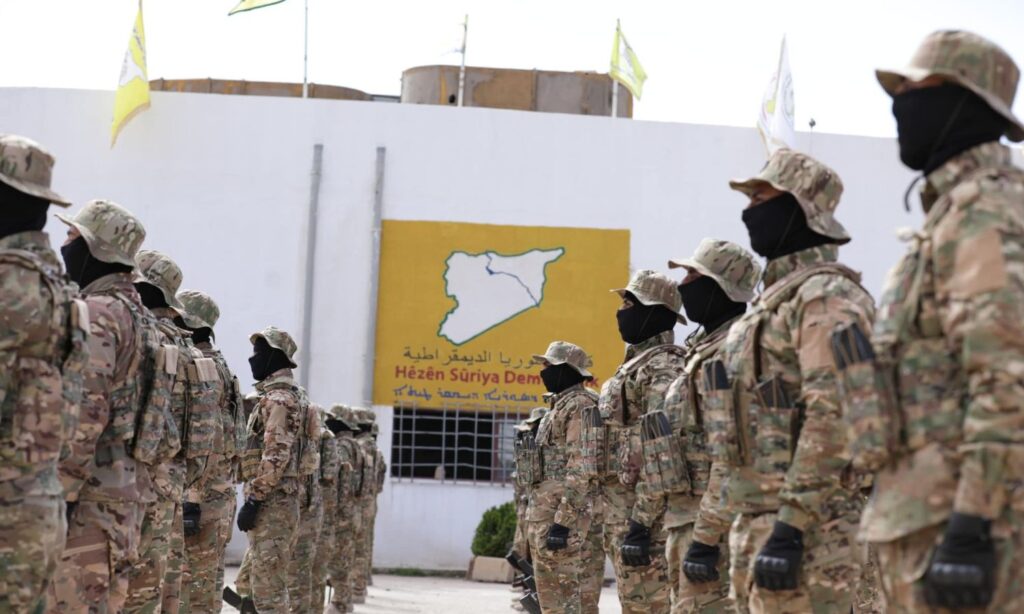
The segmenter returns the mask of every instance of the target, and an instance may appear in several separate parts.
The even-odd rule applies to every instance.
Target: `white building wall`
[[[727,179],[757,173],[766,156],[754,129],[468,108],[154,92],[152,108],[130,123],[113,150],[108,143],[113,92],[0,88],[0,131],[25,134],[45,144],[57,157],[55,187],[78,203],[97,197],[115,199],[140,215],[148,230],[146,247],[168,252],[185,270],[185,286],[211,292],[225,314],[217,327],[218,342],[243,382],[248,382],[248,333],[272,323],[300,335],[307,211],[313,144],[324,144],[324,168],[320,199],[310,392],[320,402],[360,402],[368,370],[365,326],[369,318],[371,224],[376,146],[387,147],[383,217],[395,219],[631,229],[632,267],[664,269],[668,257],[690,254],[700,239],[708,235],[748,244],[740,216],[745,199],[727,188]],[[919,223],[919,214],[903,211],[902,196],[912,176],[901,168],[892,140],[802,133],[800,147],[837,169],[847,187],[839,213],[855,240],[841,251],[845,262],[864,273],[866,287],[877,292],[885,272],[902,251],[893,229]],[[483,509],[511,499],[510,487],[388,482],[380,500],[375,559],[378,566],[456,569],[466,566],[472,534]],[[379,407],[382,450],[390,449],[391,411]],[[55,246],[63,239],[64,229],[56,220],[49,226]],[[245,543],[236,535],[233,552]]]

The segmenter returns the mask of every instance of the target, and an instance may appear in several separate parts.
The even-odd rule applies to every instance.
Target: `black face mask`
[[[249,359],[250,366],[253,377],[258,382],[262,381],[277,371],[287,368],[291,368],[291,365],[283,351],[271,347],[267,341],[262,337],[258,337],[254,344],[254,354]]]
[[[140,282],[134,284],[141,298],[143,305],[150,309],[155,309],[168,307],[167,302],[162,292],[157,288],[151,284],[144,282]]]
[[[799,251],[834,242],[834,240],[816,232],[808,226],[805,214],[794,196],[789,193],[784,193],[769,200],[743,210],[742,219],[748,230],[752,249],[761,256],[770,259],[778,258]]]
[[[996,112],[981,98],[969,90],[957,85],[945,84],[940,86],[908,90],[893,97],[892,111],[897,123],[900,158],[907,167],[928,174],[956,155],[980,144],[998,140],[1008,127],[1008,120]]]
[[[719,325],[735,316],[743,313],[746,309],[746,303],[732,301],[717,282],[708,276],[701,277],[678,287],[688,319],[701,325],[709,332],[714,331]]]
[[[663,305],[643,305],[632,296],[628,296],[633,303],[631,307],[619,310],[616,314],[620,336],[628,344],[635,345],[666,331],[672,330],[677,321],[677,315]]]
[[[351,429],[342,422],[332,418],[326,419],[326,425],[331,432],[336,435],[342,432],[351,432]]]
[[[23,232],[42,230],[46,223],[46,219],[49,203],[37,198],[26,195],[3,183],[0,183],[0,226],[0,238]]]
[[[61,247],[62,258],[65,264],[68,277],[80,286],[84,288],[94,281],[109,274],[130,272],[133,268],[127,265],[103,262],[93,257],[84,238],[80,236],[69,243]]]
[[[549,365],[540,371],[540,376],[547,391],[556,394],[568,389],[577,384],[582,382],[585,378],[571,366],[567,364]]]

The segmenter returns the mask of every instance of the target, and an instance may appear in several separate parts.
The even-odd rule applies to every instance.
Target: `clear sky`
[[[787,36],[794,79],[797,129],[805,131],[812,116],[819,131],[871,135],[894,135],[889,102],[873,77],[873,68],[902,66],[927,32],[941,28],[969,28],[999,43],[1020,63],[1024,63],[1024,0],[633,0],[629,3],[598,0],[310,0],[310,80],[382,94],[399,94],[402,70],[419,65],[459,62],[457,54],[447,53],[460,45],[463,14],[470,14],[467,62],[471,65],[531,69],[608,71],[616,17],[649,75],[642,100],[634,106],[637,119],[750,126],[755,122],[762,92],[777,62],[780,39]],[[227,18],[227,13],[237,0],[144,0],[150,78],[217,78],[300,82],[302,77],[303,0],[296,0]],[[111,89],[115,88],[138,0],[0,0],[0,13],[7,59],[0,73],[0,85]],[[1014,106],[1021,115],[1024,102]]]

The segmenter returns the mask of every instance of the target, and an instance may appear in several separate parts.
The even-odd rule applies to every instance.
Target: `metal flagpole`
[[[457,100],[457,106],[462,108],[464,98],[466,46],[468,35],[468,14],[465,14],[463,39],[461,49],[461,59],[459,76]]]
[[[305,13],[304,20],[304,62],[303,81],[302,98],[308,98],[308,53],[309,31],[309,0],[305,0],[305,5],[304,9]]]

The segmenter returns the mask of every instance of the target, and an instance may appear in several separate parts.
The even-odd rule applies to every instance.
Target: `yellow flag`
[[[115,99],[115,105],[112,126],[112,139],[111,146],[113,147],[121,130],[134,116],[150,107],[150,98],[146,62],[145,34],[143,24],[142,0],[139,0],[139,6],[128,48],[124,57]]]
[[[643,85],[647,77],[646,73],[640,63],[636,54],[629,45],[617,21],[616,34],[612,54],[610,76],[619,82],[630,91],[635,98],[640,99]]]
[[[234,14],[248,11],[269,6],[283,2],[285,0],[241,0],[228,14],[229,16]]]

